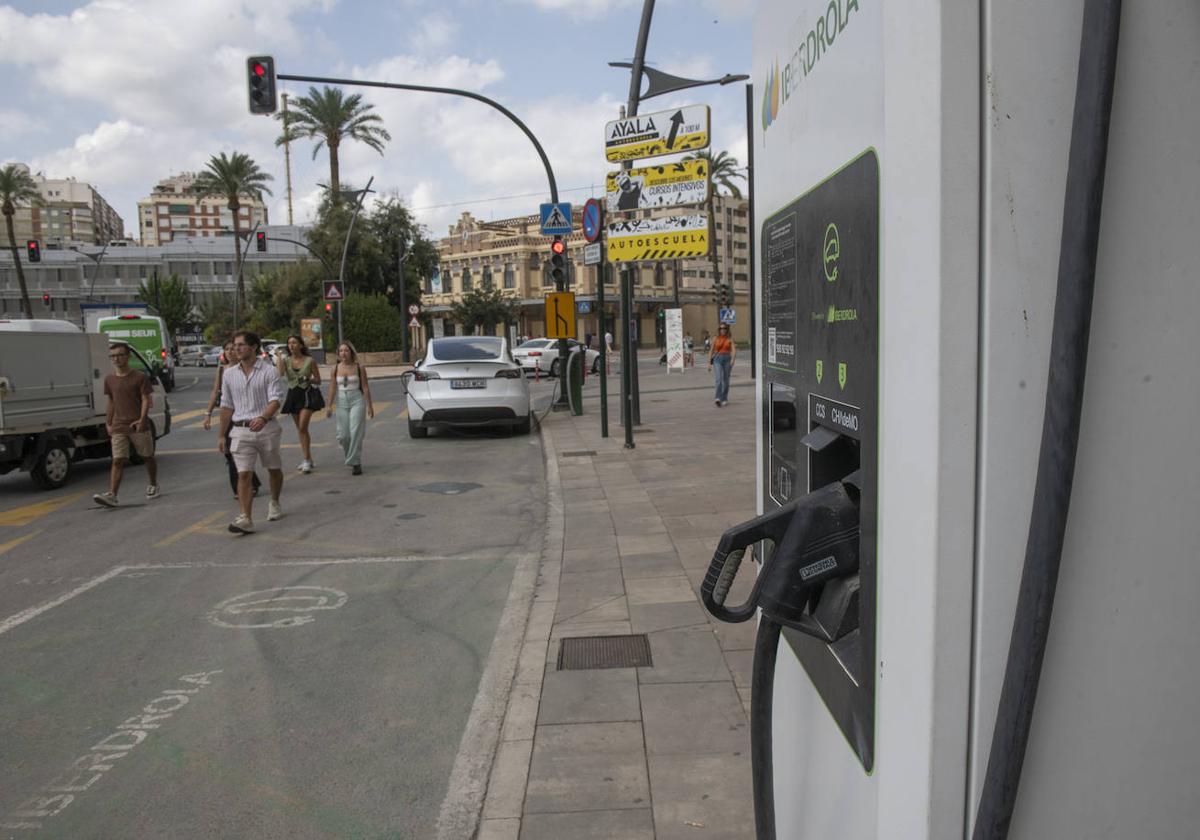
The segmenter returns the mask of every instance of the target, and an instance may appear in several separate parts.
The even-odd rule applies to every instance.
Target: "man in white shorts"
[[[252,516],[253,494],[252,480],[256,460],[260,461],[269,473],[270,499],[267,518],[270,522],[283,516],[279,503],[283,480],[280,450],[282,430],[276,418],[286,391],[286,384],[271,361],[259,359],[260,339],[254,332],[240,331],[233,337],[233,349],[240,365],[225,370],[222,382],[220,428],[218,450],[224,453],[226,429],[230,430],[230,452],[238,473],[238,498],[241,511],[229,526],[230,533],[247,534],[254,532]]]

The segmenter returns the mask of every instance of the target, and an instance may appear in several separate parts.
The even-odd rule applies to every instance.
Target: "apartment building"
[[[164,179],[155,186],[150,195],[138,202],[138,229],[140,242],[146,246],[162,245],[176,240],[209,238],[227,234],[234,230],[233,217],[223,197],[200,197],[194,191],[197,172],[183,172]],[[248,196],[242,196],[240,200],[238,231],[252,230],[256,224],[267,226],[268,214],[264,201]]]
[[[100,245],[124,237],[124,222],[114,209],[91,184],[72,178],[50,178],[41,172],[30,174],[41,197],[35,205],[17,206],[13,219],[16,241],[21,244],[30,239],[40,240],[44,248],[67,247],[71,245],[93,244]]]
[[[663,341],[660,310],[677,307],[684,309],[684,329],[699,340],[705,330],[715,334],[719,312],[714,293],[714,282],[733,283],[736,307],[740,306],[745,315],[733,326],[736,340],[749,340],[748,308],[750,283],[748,201],[720,195],[714,200],[712,237],[716,260],[715,272],[711,257],[638,263],[605,264],[604,301],[608,327],[618,336],[617,317],[619,302],[618,271],[633,270],[634,310],[637,323],[636,339],[641,346],[655,346]],[[544,294],[553,290],[547,268],[550,238],[540,235],[538,215],[521,216],[493,222],[480,221],[466,211],[437,244],[440,263],[439,276],[427,279],[424,293],[425,315],[443,320],[439,328],[448,335],[462,329],[452,319],[451,305],[476,286],[497,288],[521,305],[517,335],[539,336],[545,334]],[[578,206],[573,221],[576,232],[565,238],[568,247],[570,287],[577,295],[579,337],[602,334],[599,312],[599,266],[584,266],[583,249],[586,244],[581,232]],[[664,211],[642,211],[642,215],[662,215]]]

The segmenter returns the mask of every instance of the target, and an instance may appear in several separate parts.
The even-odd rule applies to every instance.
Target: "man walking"
[[[106,428],[111,441],[112,457],[109,492],[94,494],[93,501],[105,507],[118,507],[118,492],[122,481],[124,468],[129,459],[131,447],[146,463],[149,481],[145,497],[152,499],[158,497],[157,468],[154,452],[155,445],[148,418],[152,403],[152,383],[143,372],[129,368],[130,350],[126,344],[112,344],[109,349],[109,356],[116,371],[105,378],[104,393],[108,398]]]
[[[254,532],[252,516],[253,492],[252,481],[256,459],[268,470],[271,499],[268,505],[268,521],[278,520],[282,515],[279,502],[283,479],[280,450],[282,430],[276,418],[286,390],[284,381],[271,361],[259,359],[260,339],[254,332],[240,331],[233,336],[233,351],[240,364],[225,371],[222,382],[219,451],[225,452],[226,431],[229,430],[230,449],[238,475],[238,494],[240,512],[229,526],[230,533],[247,534]]]

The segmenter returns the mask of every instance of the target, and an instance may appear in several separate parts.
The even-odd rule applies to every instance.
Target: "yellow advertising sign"
[[[696,105],[608,122],[605,129],[605,151],[607,161],[616,162],[704,149],[708,147],[710,140],[710,111],[708,105]]]
[[[613,262],[661,260],[705,256],[709,251],[709,217],[705,214],[629,220],[608,225],[606,238],[608,261]]]
[[[571,339],[576,338],[576,319],[575,296],[573,292],[553,292],[545,294],[545,313],[546,337],[553,339]]]
[[[689,204],[702,204],[707,200],[709,188],[709,164],[707,160],[698,159],[607,173],[606,182],[606,198],[608,212],[617,212]]]

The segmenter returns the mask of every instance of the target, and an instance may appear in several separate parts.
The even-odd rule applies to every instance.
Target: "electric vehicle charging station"
[[[1200,416],[1200,142],[1200,8],[1191,0],[1113,2],[761,0],[754,23],[754,173],[761,366],[757,385],[760,518],[725,534],[702,592],[717,617],[746,620],[759,606],[783,628],[775,657],[756,649],[756,688],[766,665],[768,739],[753,761],[768,762],[770,834],[759,824],[759,838],[1174,838],[1200,835],[1200,726],[1200,655],[1200,458],[1192,427]],[[1036,615],[1020,600],[1032,521],[1040,521],[1043,467],[1069,448],[1059,531],[1062,558]],[[1105,5],[1119,11],[1110,30],[1119,34],[1107,137],[1082,120],[1090,99],[1104,100],[1104,40],[1092,25]],[[1090,248],[1096,270],[1073,335],[1083,354],[1057,353],[1059,322],[1078,301],[1062,298],[1063,282],[1091,273],[1070,261]],[[1055,444],[1062,368],[1081,373],[1076,447]],[[1018,784],[997,787],[992,765],[1013,756],[1013,743],[996,725],[1031,713],[1028,744],[1015,749]],[[724,605],[742,550],[753,546],[761,565],[749,606]],[[1032,660],[1041,682],[1001,686],[1023,657]],[[1043,657],[1020,648],[1027,630],[1048,627]],[[978,817],[993,795],[1010,800],[1008,813]],[[1096,202],[1081,209],[1071,199],[1091,189]]]

